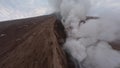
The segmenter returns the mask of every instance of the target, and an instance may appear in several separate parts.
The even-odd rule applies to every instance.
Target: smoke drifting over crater
[[[50,0],[52,5],[53,5],[56,13],[59,13],[56,15],[60,15],[62,19],[61,20],[66,30],[68,36],[63,48],[71,54],[73,58],[77,60],[80,68],[120,68],[120,52],[113,49],[109,43],[112,42],[117,41],[115,40],[120,40],[120,21],[117,16],[113,13],[109,13],[109,11],[107,14],[103,12],[103,14],[98,16],[99,17],[92,17],[88,19],[88,15],[91,15],[90,13],[92,5],[93,6],[94,6],[93,2],[91,7],[91,1],[92,0]]]

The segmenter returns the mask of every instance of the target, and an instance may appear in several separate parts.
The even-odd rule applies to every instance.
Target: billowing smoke
[[[89,13],[91,9],[90,1],[86,0],[51,0],[55,7],[54,7],[57,13],[59,13],[62,18],[61,20],[66,30],[67,34],[67,38],[66,43],[65,43],[63,48],[69,52],[75,60],[76,59],[79,63],[79,67],[82,68],[120,68],[120,52],[116,50],[113,49],[109,43],[112,42],[117,41],[115,40],[120,40],[120,20],[117,18],[115,18],[115,15],[111,13],[107,15],[105,12],[103,15],[99,15],[98,17],[90,16],[88,18]],[[92,15],[91,13],[90,15]]]

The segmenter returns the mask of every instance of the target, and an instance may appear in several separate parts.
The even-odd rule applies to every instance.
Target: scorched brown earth
[[[2,22],[0,24],[4,26],[0,26],[1,27],[0,34],[0,68],[67,68],[67,63],[65,55],[60,45],[62,45],[65,40],[64,28],[61,23],[57,20],[55,16],[49,15],[51,16],[45,16],[32,18],[19,20],[10,21]],[[60,29],[57,27],[61,27]],[[56,31],[57,30],[59,31]]]

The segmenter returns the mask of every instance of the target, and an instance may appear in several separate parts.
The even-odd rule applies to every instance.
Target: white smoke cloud
[[[119,39],[120,39],[120,37],[117,36],[120,35],[120,26],[119,28],[120,24],[119,22],[112,21],[114,20],[106,19],[99,19],[97,20],[91,20],[86,23],[85,24],[81,26],[79,30],[81,31],[79,31],[80,33],[78,34],[82,36],[80,37],[87,37],[85,38],[89,37],[94,38],[99,40],[104,41],[110,42],[115,41]]]
[[[119,12],[116,12],[117,9],[113,11],[112,9],[110,12],[110,9],[104,10],[105,9],[104,7],[106,6],[106,8],[112,8],[114,7],[108,7],[108,5],[100,5],[101,4],[106,3],[111,1],[108,0],[97,3],[96,2],[98,1],[94,0],[90,2],[89,1],[85,0],[57,0],[52,3],[56,6],[54,7],[57,12],[59,12],[62,17],[62,20],[61,20],[66,30],[68,37],[65,44],[64,45],[64,49],[68,51],[73,57],[74,59],[78,60],[80,68],[120,68],[120,53],[112,48],[109,42],[113,42],[117,40],[120,40],[120,19]],[[98,19],[94,19],[86,20],[87,16],[88,15],[92,15],[90,16],[96,15],[97,12]],[[102,11],[98,12],[95,11],[98,9],[98,5],[101,8],[99,9],[104,9]],[[113,4],[111,5],[114,6],[118,6],[118,3],[117,5]],[[82,23],[81,21],[86,21],[86,23]],[[90,4],[91,2],[91,7],[90,9]]]
[[[48,0],[48,1],[50,4],[50,6],[51,4],[54,10],[54,12],[59,12],[60,11],[60,7],[62,0]]]
[[[108,43],[104,42],[100,42],[96,45],[98,46],[92,46],[87,49],[88,58],[85,60],[84,65],[86,68],[119,68],[120,67],[120,63],[119,56],[120,58],[120,53],[112,49]]]

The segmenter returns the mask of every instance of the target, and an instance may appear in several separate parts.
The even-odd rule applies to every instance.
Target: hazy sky
[[[49,4],[48,4],[47,0],[0,0],[0,21],[14,19],[23,18],[27,17],[38,16],[51,13],[52,11]]]
[[[43,15],[51,13],[53,11],[47,0],[0,0],[0,21],[15,19],[30,17]],[[106,11],[110,11],[115,12],[120,10],[120,0],[91,0],[93,4],[91,11],[90,15],[91,14],[96,15]]]

